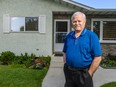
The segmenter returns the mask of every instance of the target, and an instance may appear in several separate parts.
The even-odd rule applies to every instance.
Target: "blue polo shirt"
[[[66,53],[66,64],[72,67],[81,68],[85,67],[91,64],[95,56],[101,56],[102,54],[100,45],[99,40],[97,36],[94,32],[90,31],[91,30],[84,29],[81,34],[77,39],[75,36],[75,32],[73,31],[68,34],[65,39],[64,45],[63,52]]]

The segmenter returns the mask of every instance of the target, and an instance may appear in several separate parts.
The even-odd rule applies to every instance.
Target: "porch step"
[[[63,56],[63,52],[55,52],[54,56],[59,56],[57,57],[62,56]]]

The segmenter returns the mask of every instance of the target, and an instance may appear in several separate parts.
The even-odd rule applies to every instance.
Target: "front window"
[[[11,17],[11,31],[14,32],[18,32],[31,31],[38,31],[38,17]]]
[[[92,23],[93,25],[92,24],[92,29],[98,36],[101,42],[106,42],[110,43],[111,42],[116,43],[116,19],[93,19]]]
[[[103,21],[103,40],[116,40],[116,21]]]

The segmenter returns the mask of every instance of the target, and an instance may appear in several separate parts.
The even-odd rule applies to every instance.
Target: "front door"
[[[60,19],[56,19],[58,20],[54,20],[54,52],[62,52],[64,40],[65,36],[66,36],[70,29],[70,20],[66,19],[68,20],[64,19],[66,20],[61,19],[63,20]]]

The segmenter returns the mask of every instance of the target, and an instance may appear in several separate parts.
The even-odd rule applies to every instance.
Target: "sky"
[[[116,0],[73,0],[79,2],[80,3],[94,8],[99,9],[116,9]]]

